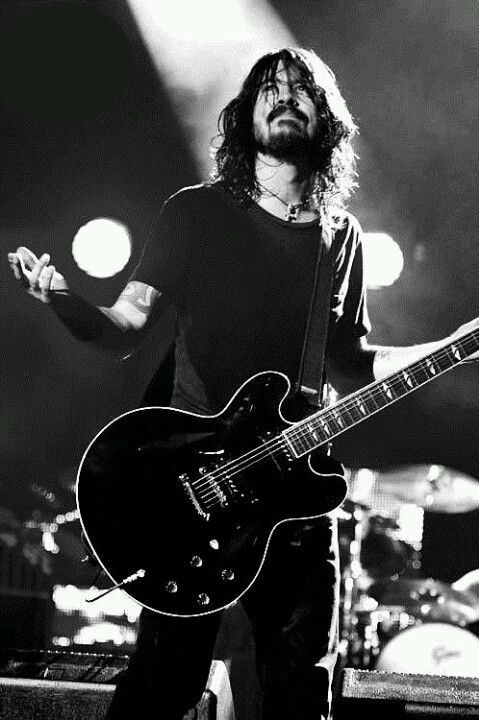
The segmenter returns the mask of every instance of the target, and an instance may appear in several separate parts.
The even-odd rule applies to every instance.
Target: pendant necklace
[[[285,221],[294,221],[298,219],[299,212],[308,206],[312,196],[308,196],[298,203],[288,203],[276,193],[264,187],[263,185],[259,184],[260,188],[270,195],[276,198],[286,207],[285,216]]]

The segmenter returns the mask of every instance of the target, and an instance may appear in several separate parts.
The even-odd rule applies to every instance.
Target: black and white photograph
[[[479,718],[479,4],[474,0],[4,0],[0,4],[0,291],[2,343],[0,429],[0,720],[307,720]]]

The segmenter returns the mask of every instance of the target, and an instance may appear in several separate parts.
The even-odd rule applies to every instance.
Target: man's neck
[[[308,196],[311,184],[311,177],[296,164],[281,161],[263,154],[258,154],[256,160],[256,177],[260,187],[261,194],[256,203],[268,212],[280,218],[293,222],[307,222],[317,219],[318,212],[312,200]]]
[[[263,189],[281,197],[284,202],[289,203],[299,203],[303,201],[310,182],[310,177],[305,174],[298,165],[285,161],[281,161],[272,157],[259,152],[256,158],[256,177],[260,185]]]

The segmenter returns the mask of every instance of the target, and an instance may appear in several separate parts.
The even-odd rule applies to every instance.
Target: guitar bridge
[[[208,521],[210,517],[210,513],[205,513],[200,505],[190,484],[188,476],[186,473],[184,473],[178,477],[186,493],[188,498],[189,498],[198,514],[205,520]]]

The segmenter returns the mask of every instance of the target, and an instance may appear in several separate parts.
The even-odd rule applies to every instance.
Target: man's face
[[[298,69],[291,67],[287,69],[280,62],[274,78],[265,81],[260,88],[253,112],[253,133],[259,150],[278,159],[287,160],[303,156],[309,152],[318,131],[318,120],[314,102],[306,87]]]

